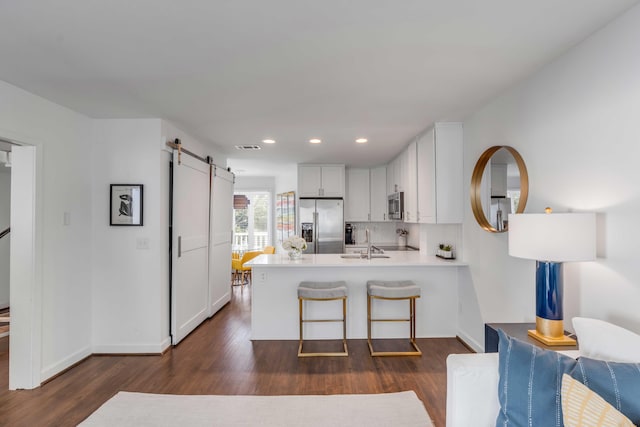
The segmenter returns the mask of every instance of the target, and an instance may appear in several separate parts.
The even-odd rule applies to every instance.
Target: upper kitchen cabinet
[[[370,221],[370,169],[346,168],[346,186],[345,209],[345,221],[354,222]]]
[[[374,221],[381,222],[387,220],[387,193],[386,189],[387,179],[387,170],[386,165],[369,169],[350,168],[346,168],[345,221],[352,222]]]
[[[396,192],[402,192],[406,191],[407,181],[407,150],[404,150],[387,165],[387,191],[389,195]]]
[[[298,187],[299,197],[344,197],[345,191],[345,169],[344,165],[322,165],[300,164],[298,167]]]
[[[417,148],[417,185],[419,222],[435,224],[462,223],[464,206],[463,201],[463,134],[462,123],[436,123],[434,127],[425,133],[418,139]]]
[[[417,142],[415,141],[409,144],[405,151],[406,165],[405,169],[406,183],[404,190],[404,222],[417,223],[419,219],[418,214],[418,183],[417,170],[418,166],[417,161]]]
[[[386,165],[370,169],[370,221],[387,221],[387,193],[386,189],[387,177],[387,170]]]
[[[396,171],[395,159],[386,165],[386,191],[387,195],[393,193],[397,191],[397,182],[394,177],[395,177],[395,169]]]

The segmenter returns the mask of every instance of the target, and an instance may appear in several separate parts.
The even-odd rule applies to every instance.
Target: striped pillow
[[[499,385],[498,394],[500,409],[495,426],[504,427],[513,427],[526,426],[563,427],[561,397],[562,374],[568,374],[588,387],[637,425],[640,421],[640,364],[600,361],[582,357],[577,360],[554,351],[548,351],[510,337],[499,330]]]
[[[608,403],[596,393],[584,385],[567,374],[563,374],[562,379],[561,395],[563,418],[565,427],[635,427],[633,423],[625,416]]]

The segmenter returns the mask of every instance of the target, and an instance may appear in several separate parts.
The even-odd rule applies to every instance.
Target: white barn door
[[[183,153],[180,162],[178,160],[179,154],[177,150],[173,154],[172,249],[171,317],[171,326],[172,344],[176,345],[203,321],[208,317],[208,303],[209,291],[208,287],[209,241],[210,165]]]
[[[233,173],[215,166],[212,183],[211,212],[211,229],[210,284],[210,296],[209,317],[214,314],[230,301],[231,291],[230,279],[231,273],[231,257],[233,217]]]

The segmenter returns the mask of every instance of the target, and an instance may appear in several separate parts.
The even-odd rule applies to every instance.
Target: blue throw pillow
[[[583,358],[577,360],[554,351],[545,350],[522,341],[508,337],[503,331],[499,330],[499,388],[498,393],[500,409],[496,422],[497,427],[541,426],[550,427],[554,426],[562,427],[561,389],[562,375],[566,373],[589,387],[636,424],[640,424],[640,363],[616,363]]]

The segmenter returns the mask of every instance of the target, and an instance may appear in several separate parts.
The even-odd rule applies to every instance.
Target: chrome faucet
[[[365,230],[367,243],[367,259],[371,259],[372,257],[372,253],[375,252],[381,254],[385,253],[382,249],[377,247],[371,243],[371,235],[370,231],[367,227]]]

